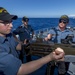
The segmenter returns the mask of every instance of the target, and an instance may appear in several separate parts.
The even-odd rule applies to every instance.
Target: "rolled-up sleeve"
[[[54,36],[52,36],[52,40],[56,39],[55,38],[55,34],[56,34],[54,30],[53,29],[49,29],[51,30],[47,33],[50,34],[54,34]]]

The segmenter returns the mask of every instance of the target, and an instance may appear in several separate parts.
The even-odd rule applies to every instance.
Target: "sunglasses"
[[[28,19],[23,19],[24,22],[28,22],[30,20]]]
[[[66,24],[67,22],[63,20],[59,20],[59,23],[63,23]]]

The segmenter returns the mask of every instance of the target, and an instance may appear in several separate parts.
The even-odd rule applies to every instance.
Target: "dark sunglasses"
[[[59,23],[63,23],[62,22],[65,24],[68,22],[65,21],[59,20]]]
[[[28,22],[30,20],[28,19],[23,19],[24,22]]]

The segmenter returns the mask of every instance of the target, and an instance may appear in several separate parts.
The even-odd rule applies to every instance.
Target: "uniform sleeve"
[[[47,33],[50,34],[55,34],[54,30],[53,29],[49,29],[51,30]]]
[[[49,34],[53,34],[52,39],[53,40],[54,40],[56,35],[54,34],[56,34],[54,30],[53,29],[49,29],[51,30],[47,33]]]
[[[30,29],[31,33],[32,32],[34,31],[32,27],[30,26],[32,25],[28,25]]]
[[[17,75],[17,73],[22,63],[19,59],[15,57],[11,54],[5,53],[7,52],[3,52],[1,53],[0,51],[0,70],[2,70],[3,71],[5,75]]]

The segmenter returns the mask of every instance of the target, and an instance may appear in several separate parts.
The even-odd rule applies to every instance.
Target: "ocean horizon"
[[[58,26],[59,20],[59,18],[29,18],[29,23],[28,21],[29,25],[31,25],[34,30],[37,30],[45,28],[55,27]],[[22,18],[18,18],[18,19],[13,21],[13,29],[15,29],[22,24]],[[69,24],[66,26],[70,27],[74,27],[75,25],[75,19],[74,18],[70,18],[69,20]]]

